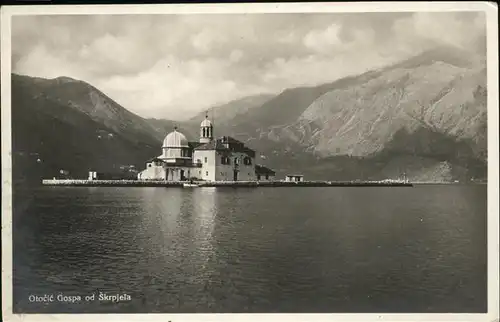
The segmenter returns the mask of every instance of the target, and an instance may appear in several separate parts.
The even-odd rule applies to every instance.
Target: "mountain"
[[[291,172],[303,173],[309,179],[349,180],[354,179],[380,179],[400,176],[405,172],[412,180],[435,181],[486,179],[487,139],[486,90],[486,65],[468,53],[454,48],[440,47],[386,67],[315,86],[286,89],[278,95],[260,95],[243,98],[213,108],[216,136],[229,135],[243,141],[260,154],[262,162],[276,170],[279,177]],[[162,138],[176,126],[191,140],[197,140],[199,133],[199,123],[205,117],[203,112],[185,122],[157,119],[144,119],[128,111],[91,85],[65,77],[50,80],[12,75],[13,146],[18,165],[34,158],[19,157],[32,154],[41,160],[37,165],[43,175],[51,175],[63,168],[83,176],[91,168],[114,169],[120,165],[130,164],[142,168],[145,160],[158,154]],[[18,169],[26,169],[30,166],[18,166]],[[29,176],[21,170],[18,174]]]
[[[242,115],[254,108],[261,107],[266,102],[276,95],[270,94],[260,94],[258,95],[247,96],[221,105],[211,107],[208,111],[199,113],[188,120],[188,123],[192,123],[198,125],[205,117],[207,112],[213,123],[221,124],[232,125],[230,122],[237,117]]]
[[[12,141],[14,178],[21,179],[57,176],[62,169],[77,177],[85,177],[90,169],[101,171],[117,171],[121,165],[143,166],[145,160],[158,153],[160,142],[157,131],[145,120],[122,107],[91,85],[67,77],[52,79],[33,78],[13,74],[12,79]]]
[[[232,127],[231,121],[252,109],[253,108],[259,107],[275,95],[270,94],[262,94],[258,95],[253,95],[234,100],[224,104],[211,107],[206,111],[198,113],[186,121],[176,121],[165,119],[148,118],[146,120],[155,130],[158,136],[163,137],[175,127],[177,126],[178,130],[185,134],[188,138],[195,139],[199,137],[199,126],[202,120],[204,120],[207,114],[214,125],[217,124],[216,129],[220,130],[226,127]]]
[[[218,133],[226,133],[246,142],[264,154],[272,165],[280,169],[282,173],[299,169],[317,177],[337,178],[343,174],[335,174],[333,162],[342,162],[342,156],[360,157],[370,160],[380,155],[392,156],[392,160],[400,155],[426,158],[437,162],[451,162],[452,166],[477,169],[464,176],[485,176],[486,160],[486,65],[469,53],[451,47],[439,47],[393,65],[319,86],[288,89],[260,106],[216,125]],[[383,169],[359,164],[368,170],[372,177],[379,177],[388,172]],[[409,161],[406,157],[401,160],[400,171],[404,172],[404,163]],[[426,168],[428,163],[415,162]],[[358,176],[354,171],[347,175]]]
[[[259,107],[224,122],[218,122],[218,126],[243,139],[268,139],[272,141],[287,139],[309,148],[316,144],[313,150],[322,155],[348,154],[365,155],[379,149],[402,124],[413,123],[408,127],[415,127],[416,118],[425,117],[426,126],[429,122],[440,123],[442,130],[456,132],[468,127],[474,117],[483,118],[486,111],[485,106],[486,70],[484,66],[474,66],[473,59],[466,59],[469,55],[454,48],[441,47],[423,53],[405,61],[360,75],[347,77],[334,82],[314,87],[307,87],[288,89]],[[373,136],[371,140],[356,141],[358,136],[364,139]],[[463,111],[466,119],[457,119]],[[458,122],[453,129],[446,127]],[[384,129],[391,123],[391,130]],[[465,103],[467,107],[458,107]],[[475,129],[468,129],[469,134]]]
[[[155,135],[159,140],[163,140],[165,136],[170,133],[176,126],[180,132],[184,133],[187,137],[192,139],[197,138],[198,134],[198,128],[193,126],[193,124],[189,124],[185,122],[181,122],[170,120],[164,119],[148,118],[146,120],[155,131]]]
[[[267,133],[268,137],[281,137],[298,142],[321,156],[349,154],[359,156],[365,156],[382,150],[397,131],[403,128],[413,131],[421,127],[429,128],[444,134],[449,134],[459,139],[468,139],[481,140],[475,137],[486,121],[486,74],[485,69],[471,70],[440,62],[409,69],[399,67],[388,71],[379,76],[346,88],[336,88],[324,94],[309,105],[296,121],[287,125],[274,127]]]
[[[67,106],[86,115],[93,120],[102,124],[107,128],[126,137],[130,140],[136,142],[144,140],[148,141],[152,135],[156,135],[155,131],[147,121],[124,108],[100,91],[91,85],[68,77],[61,77],[48,80],[36,78],[31,81],[18,75],[14,75],[14,81],[18,87],[20,86],[34,98],[41,98],[49,101]]]

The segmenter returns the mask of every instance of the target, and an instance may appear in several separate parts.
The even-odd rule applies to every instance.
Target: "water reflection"
[[[215,218],[217,213],[217,192],[215,188],[206,187],[208,188],[197,189],[193,191],[194,217],[195,236],[194,241],[196,248],[196,253],[199,257],[199,260],[204,263],[202,267],[205,267],[210,258],[214,254],[213,235],[215,222]]]
[[[146,264],[136,269],[139,274],[143,274],[146,283],[141,292],[146,304],[151,303],[155,309],[165,306],[174,308],[193,304],[192,310],[196,311],[199,304],[208,305],[214,301],[208,292],[201,292],[209,282],[214,270],[214,266],[208,263],[214,258],[213,234],[217,207],[216,202],[217,198],[215,189],[180,189],[176,188],[156,189],[144,189],[142,193],[141,209],[142,223],[136,230]],[[161,295],[169,293],[167,297]]]
[[[486,289],[486,190],[481,187],[426,187],[410,189],[364,189],[324,188],[292,189],[128,188],[121,189],[107,188],[77,189],[44,189],[37,192],[27,208],[14,215],[14,304],[17,312],[186,312],[317,312],[484,312]],[[97,289],[112,293],[122,291],[131,294],[133,301],[118,304],[84,303],[78,306],[55,303],[48,305],[30,303],[26,298],[34,292],[89,292]]]

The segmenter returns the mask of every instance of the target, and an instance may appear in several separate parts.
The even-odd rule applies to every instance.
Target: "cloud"
[[[231,99],[236,95],[244,96],[246,92],[239,88],[234,81],[222,77],[217,71],[227,69],[232,62],[225,60],[208,58],[202,61],[198,60],[181,60],[173,56],[169,56],[159,61],[149,69],[136,75],[111,77],[99,83],[99,88],[108,93],[114,93],[118,103],[128,106],[133,110],[133,106],[141,106],[141,114],[149,116],[165,115],[171,118],[179,118],[186,117],[186,113],[194,113],[199,110],[200,106],[208,106],[200,103],[200,99],[212,103],[222,103]]]
[[[53,55],[50,49],[43,44],[39,44],[24,55],[19,55],[19,57],[16,61],[14,72],[35,76],[39,76],[49,78],[53,78],[66,75],[79,79],[90,81],[94,79],[93,75],[89,74],[84,67],[76,64],[67,59]]]
[[[303,41],[305,46],[317,52],[328,51],[333,46],[342,46],[343,44],[339,37],[339,33],[341,29],[341,26],[337,24],[332,24],[325,29],[319,30],[314,30],[306,34]]]
[[[237,50],[232,50],[230,54],[229,58],[231,62],[236,63],[242,59],[244,55],[244,54],[241,50],[235,49]]]
[[[281,91],[289,87],[315,85],[389,64],[439,45],[451,45],[484,55],[485,39],[485,17],[477,13],[415,13],[277,14],[181,15],[17,16],[13,18],[12,33],[12,50],[13,72],[42,77],[68,76],[86,81],[100,89],[129,110],[146,117],[182,118],[211,106],[248,95]]]
[[[475,43],[486,38],[485,21],[485,17],[480,13],[416,13],[410,17],[396,21],[393,26],[392,30],[397,41],[403,46],[408,46],[412,48],[416,48],[420,47],[424,48],[439,45],[447,45],[457,47],[464,50],[477,50]]]

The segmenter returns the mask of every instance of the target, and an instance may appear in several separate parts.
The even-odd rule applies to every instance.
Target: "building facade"
[[[275,180],[275,171],[274,171],[271,169],[261,165],[256,165],[256,180],[266,182]]]
[[[229,136],[224,136],[220,138],[214,138],[214,127],[207,115],[200,125],[200,137],[198,142],[191,142],[181,133],[176,128],[166,136],[163,142],[161,155],[147,161],[145,169],[138,174],[138,180],[157,180],[180,181],[194,180],[215,181],[241,181],[274,180],[274,172],[270,169],[256,164],[256,153],[243,143]]]
[[[303,182],[304,180],[304,176],[302,175],[286,175],[285,180],[287,182]]]

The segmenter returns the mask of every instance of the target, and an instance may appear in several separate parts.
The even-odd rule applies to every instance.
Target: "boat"
[[[187,188],[188,187],[199,187],[199,184],[194,183],[190,182],[191,183],[185,183],[184,182],[183,187]]]

